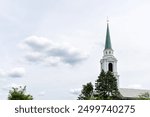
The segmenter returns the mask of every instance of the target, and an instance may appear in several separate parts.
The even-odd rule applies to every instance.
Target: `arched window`
[[[112,72],[113,72],[113,65],[114,64],[110,63],[108,65],[108,70]]]

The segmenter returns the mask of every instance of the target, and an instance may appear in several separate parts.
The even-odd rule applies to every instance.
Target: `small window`
[[[111,51],[109,51],[109,54],[111,54]]]
[[[106,53],[107,55],[107,50]]]
[[[113,72],[113,65],[114,64],[110,63],[108,65],[108,70],[112,72]]]

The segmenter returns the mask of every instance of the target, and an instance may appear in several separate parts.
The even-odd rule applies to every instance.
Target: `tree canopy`
[[[113,74],[113,73],[109,71],[105,73],[103,70],[102,70],[99,76],[98,77],[98,78],[95,83],[95,94],[97,95],[98,99],[104,99],[102,100],[113,99],[121,99],[121,95],[118,89],[117,79],[116,78]]]
[[[93,86],[91,82],[89,83],[88,83],[85,85],[83,85],[83,88],[80,95],[79,94],[78,100],[90,100],[92,98],[93,92]]]
[[[150,94],[147,92],[144,93],[140,95],[139,95],[138,99],[141,100],[150,100]]]
[[[98,79],[95,82],[95,90],[93,87],[92,83],[88,83],[85,85],[83,85],[83,89],[82,89],[81,93],[78,98],[80,100],[86,100],[91,99],[96,100],[94,99],[101,100],[117,100],[122,99],[122,97],[118,89],[117,80],[113,73],[109,71],[105,73],[103,70],[102,70],[99,76],[98,75]]]
[[[33,100],[33,99],[32,95],[28,94],[26,94],[26,86],[22,87],[21,86],[18,88],[14,88],[14,87],[9,91],[8,100]]]

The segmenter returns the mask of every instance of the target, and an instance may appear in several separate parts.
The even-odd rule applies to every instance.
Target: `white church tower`
[[[100,61],[101,65],[101,70],[104,70],[105,72],[109,71],[113,72],[114,75],[117,79],[117,83],[120,83],[118,82],[119,80],[119,76],[117,72],[117,60],[114,56],[113,54],[114,52],[112,48],[111,42],[109,28],[109,24],[107,20],[107,28],[106,35],[105,48],[103,52],[103,57]],[[118,85],[119,87],[119,84]]]
[[[101,70],[104,70],[105,72],[109,71],[113,72],[114,76],[117,78],[117,82],[119,90],[121,94],[121,95],[127,99],[138,99],[136,98],[140,96],[138,95],[145,94],[143,93],[148,92],[150,95],[150,90],[136,89],[123,88],[119,88],[119,76],[117,72],[117,60],[114,56],[113,52],[114,52],[112,48],[111,42],[109,28],[109,24],[107,20],[106,40],[105,43],[105,47],[103,52],[103,56],[101,60],[100,59],[101,66]]]

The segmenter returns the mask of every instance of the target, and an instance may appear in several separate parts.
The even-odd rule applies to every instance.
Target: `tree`
[[[105,83],[106,77],[105,79],[106,75],[104,71],[105,70],[102,70],[99,76],[98,77],[98,78],[95,83],[95,94],[96,92],[95,96],[99,99],[103,97],[104,97],[106,98],[106,94],[105,90],[102,89],[106,89],[107,85],[106,87],[106,81]]]
[[[26,94],[26,86],[22,87],[21,86],[18,88],[14,88],[14,87],[9,91],[8,100],[33,100],[33,98],[30,94]]]
[[[93,86],[91,82],[89,83],[88,83],[85,85],[83,85],[83,88],[80,95],[79,94],[78,100],[89,100],[93,98],[92,95],[93,97]]]
[[[117,80],[113,74],[113,73],[109,71],[106,73],[102,70],[99,76],[98,77],[98,78],[95,83],[95,97],[96,95],[97,99],[108,100],[112,99],[113,100],[122,99],[122,97],[118,89]]]
[[[83,89],[82,89],[81,93],[78,98],[80,100],[119,100],[124,99],[122,95],[120,93],[118,89],[117,80],[113,73],[113,72],[108,71],[107,73],[106,71],[106,73],[102,70],[95,83],[95,89],[94,91],[93,86],[91,82],[86,84],[87,85],[83,85]]]
[[[138,99],[141,100],[150,100],[150,94],[147,92],[144,93],[140,95],[139,95]]]

